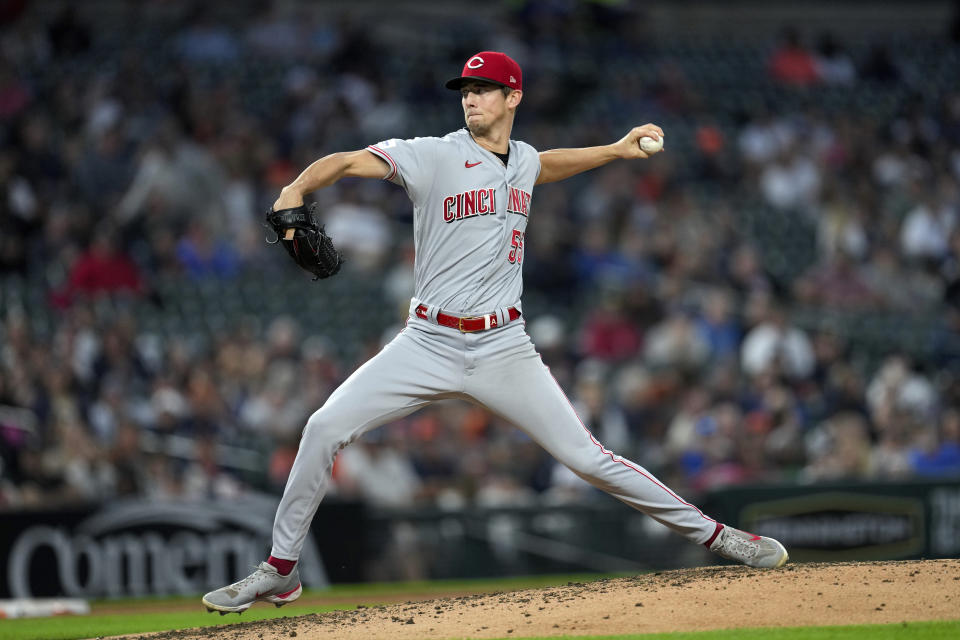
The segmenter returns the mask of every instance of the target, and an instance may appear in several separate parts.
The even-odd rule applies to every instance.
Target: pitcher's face
[[[481,136],[490,131],[492,127],[506,119],[519,102],[521,92],[511,90],[507,96],[499,85],[480,81],[471,81],[463,84],[460,91],[466,126],[474,136]]]

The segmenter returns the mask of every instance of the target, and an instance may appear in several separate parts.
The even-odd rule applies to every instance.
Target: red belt
[[[498,318],[496,313],[473,317],[462,317],[450,315],[439,311],[436,318],[438,325],[453,328],[465,333],[481,331],[498,327]],[[427,313],[428,307],[422,304],[415,308],[415,313],[419,318],[428,319]],[[514,306],[507,309],[509,321],[514,321],[522,315]]]

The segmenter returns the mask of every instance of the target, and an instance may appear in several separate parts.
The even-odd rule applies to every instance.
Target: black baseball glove
[[[318,204],[313,202],[308,209],[305,205],[275,211],[271,208],[267,213],[265,226],[276,234],[276,239],[272,240],[268,236],[266,240],[269,244],[282,243],[287,252],[299,266],[314,275],[314,280],[330,277],[338,273],[343,262],[342,254],[334,247],[332,240],[324,231],[324,227],[320,225],[315,210]]]

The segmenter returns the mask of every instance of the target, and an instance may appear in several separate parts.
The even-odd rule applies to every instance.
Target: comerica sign
[[[248,535],[233,533],[215,533],[203,535],[185,531],[166,538],[155,532],[127,533],[97,539],[44,525],[29,528],[23,532],[12,549],[8,561],[8,576],[11,592],[15,598],[32,596],[30,565],[43,555],[52,553],[57,570],[56,575],[65,595],[76,597],[90,597],[158,594],[197,593],[211,584],[230,583],[229,576],[239,574],[235,567],[250,567],[249,559],[260,555],[261,542]]]
[[[84,512],[14,514],[5,520],[2,536],[5,553],[2,564],[3,578],[0,596],[20,598],[63,595],[83,598],[195,593],[230,582],[246,575],[269,551],[273,501],[252,498],[242,505],[232,502],[229,509],[207,502],[124,503],[107,506],[98,511]],[[323,567],[312,541],[308,540],[300,565],[301,574],[313,585],[321,586],[328,583]]]

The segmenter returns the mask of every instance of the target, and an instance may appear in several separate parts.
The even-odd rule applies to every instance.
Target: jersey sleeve
[[[368,150],[387,162],[389,169],[384,179],[403,187],[413,200],[427,193],[435,172],[436,140],[432,138],[415,138],[413,139],[391,139],[367,146]]]
[[[528,168],[523,172],[528,176],[533,175],[530,184],[531,189],[538,179],[542,168],[539,153],[536,148],[529,144],[521,141],[517,141],[517,147],[523,157],[523,166]]]
[[[528,144],[524,143],[528,154],[532,157],[532,161],[536,169],[533,183],[536,184],[542,169],[542,165],[539,153],[537,149],[532,146]]]

